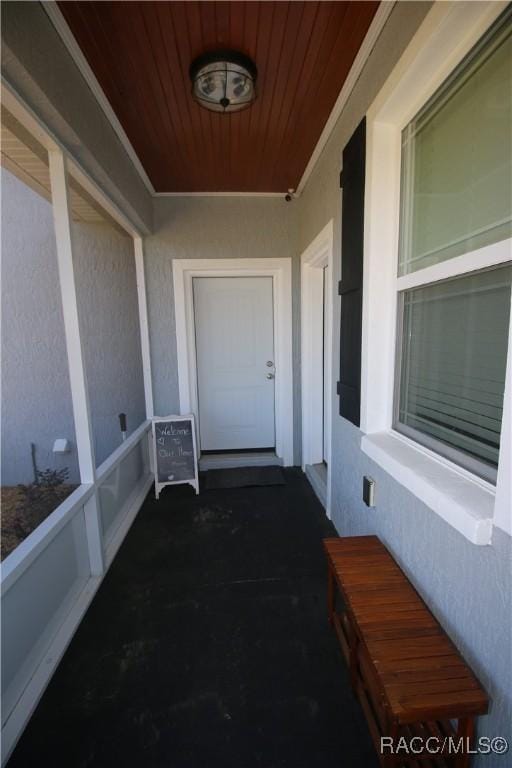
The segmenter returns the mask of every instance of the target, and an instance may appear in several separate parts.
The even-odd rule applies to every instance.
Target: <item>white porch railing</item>
[[[151,422],[146,421],[98,468],[95,483],[80,486],[9,555],[2,565],[1,583],[2,605],[2,765],[7,760],[47,685],[148,492],[153,480],[149,445]],[[98,544],[86,523],[86,506],[97,510],[104,567],[103,573],[94,575]]]

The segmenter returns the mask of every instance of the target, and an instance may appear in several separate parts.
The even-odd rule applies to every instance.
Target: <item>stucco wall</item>
[[[73,247],[79,317],[83,344],[97,466],[121,443],[118,414],[122,412],[127,414],[128,434],[137,428],[145,418],[145,409],[135,267],[132,240],[114,230],[110,225],[75,223],[73,229]]]
[[[176,359],[176,343],[172,269],[173,258],[273,258],[292,257],[293,305],[293,348],[294,370],[298,368],[300,337],[299,319],[300,299],[299,283],[300,273],[296,243],[296,203],[286,203],[283,198],[203,197],[155,198],[154,219],[154,234],[145,240],[146,273],[155,413],[162,415],[179,411],[179,401]],[[300,464],[300,398],[299,381],[295,376],[294,408],[295,461]]]
[[[32,482],[33,478],[30,443],[36,444],[36,461],[39,469],[69,467],[71,481],[78,482],[78,473],[70,389],[58,276],[52,213],[49,203],[27,187],[3,168],[1,174],[2,210],[2,271],[2,330],[1,334],[2,392],[2,485]],[[58,437],[68,438],[74,446],[71,453],[57,458],[52,452],[53,442]]]
[[[361,431],[338,415],[338,398],[334,395],[332,432],[333,446],[332,468],[333,482],[332,515],[339,534],[347,535],[376,533],[386,543],[489,691],[492,701],[490,714],[479,722],[479,734],[490,736],[501,735],[508,737],[511,744],[512,642],[510,620],[512,609],[510,570],[512,559],[511,539],[499,529],[494,529],[492,546],[478,547],[470,543],[360,451]],[[333,392],[338,378],[340,302],[335,290],[341,275],[341,201],[339,183],[342,149],[378,92],[429,7],[429,3],[401,3],[394,10],[298,203],[299,247],[302,251],[330,219],[334,219],[334,340]],[[362,502],[362,478],[366,473],[376,480],[377,507],[369,510]],[[483,756],[475,759],[473,764],[485,768],[505,766],[508,757]]]
[[[51,205],[2,168],[2,483],[10,485],[33,480],[29,442],[36,443],[38,468],[69,466],[72,481],[78,481],[76,449]],[[145,407],[140,346],[136,281],[132,241],[107,225],[75,223],[73,228],[76,283],[97,463],[101,463],[121,442],[118,414],[125,411],[128,418],[128,431],[132,432],[145,419]],[[56,437],[67,437],[72,443],[71,453],[61,457],[54,457],[52,446]]]
[[[2,76],[16,91],[91,176],[142,232],[151,229],[152,199],[116,134],[53,26],[40,2],[15,2],[4,3],[2,10]]]

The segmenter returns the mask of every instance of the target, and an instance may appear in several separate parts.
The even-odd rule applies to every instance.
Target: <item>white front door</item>
[[[275,420],[273,282],[272,277],[198,277],[193,280],[199,410],[200,443],[202,451],[213,451],[270,448],[275,447]]]

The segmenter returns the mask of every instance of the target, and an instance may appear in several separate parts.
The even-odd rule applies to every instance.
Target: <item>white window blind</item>
[[[397,428],[407,433],[409,428],[424,436],[424,442],[450,457],[452,448],[483,465],[479,469],[470,462],[468,467],[493,480],[498,461],[506,364],[511,293],[512,266],[505,266],[406,291],[403,295],[401,362],[397,420]]]
[[[510,17],[490,39],[484,39],[404,130],[402,137],[402,190],[399,273],[403,275],[508,238],[512,237],[512,147],[511,124],[512,102],[512,33]]]

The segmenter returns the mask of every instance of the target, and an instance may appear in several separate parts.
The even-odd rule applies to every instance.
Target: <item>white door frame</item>
[[[269,276],[273,278],[275,364],[276,373],[275,386],[276,454],[286,466],[293,466],[293,379],[292,356],[292,269],[291,258],[227,259],[173,259],[173,272],[180,412],[183,416],[193,412],[200,433],[195,335],[195,322],[193,300],[193,277],[234,277]]]
[[[323,446],[323,408],[325,407],[325,420],[327,432],[327,507],[326,511],[330,516],[331,498],[332,443],[331,437],[332,411],[332,274],[333,244],[333,222],[332,218],[301,255],[301,377],[302,419],[302,468],[322,462],[324,453]],[[326,376],[324,405],[324,370],[321,340],[323,335],[324,311],[323,295],[324,289],[323,268],[326,268],[325,293],[325,316],[326,320],[325,337],[325,370]]]

